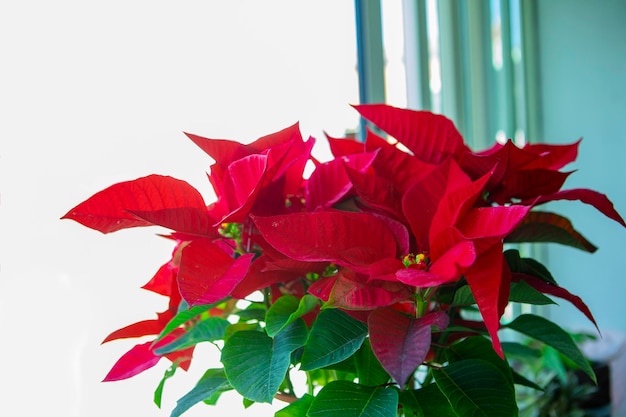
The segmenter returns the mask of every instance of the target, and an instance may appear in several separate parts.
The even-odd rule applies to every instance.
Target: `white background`
[[[205,175],[211,160],[182,134],[186,131],[209,137],[250,140],[301,121],[303,132],[321,138],[322,129],[337,137],[357,126],[358,118],[348,104],[358,102],[353,1],[317,1],[111,1],[27,0],[0,3],[0,360],[0,416],[168,416],[178,398],[191,389],[206,367],[215,365],[215,354],[200,346],[197,361],[188,374],[179,373],[166,384],[162,411],[152,404],[152,393],[168,364],[164,359],[155,368],[124,382],[100,383],[117,358],[138,341],[117,341],[101,346],[100,342],[109,332],[139,320],[150,319],[166,308],[166,299],[140,289],[169,257],[171,244],[155,235],[163,230],[138,228],[105,236],[60,217],[76,204],[113,183],[155,173],[170,175],[190,182],[210,201],[212,195]],[[216,409],[199,404],[186,415],[244,415],[239,400],[235,397]],[[273,415],[272,408],[256,404],[254,416]]]

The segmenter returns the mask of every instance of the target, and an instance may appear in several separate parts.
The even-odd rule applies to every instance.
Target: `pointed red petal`
[[[163,329],[164,323],[158,320],[145,320],[124,327],[113,332],[106,337],[101,343],[106,343],[114,340],[140,337],[150,335],[158,335]]]
[[[307,210],[312,211],[322,208],[328,208],[339,201],[342,198],[352,189],[352,184],[346,170],[348,168],[362,174],[368,170],[376,156],[376,152],[354,154],[346,156],[318,165],[311,175],[305,186],[305,195]]]
[[[492,339],[492,343],[495,351],[504,359],[504,356],[498,334],[501,314],[500,309],[501,286],[510,284],[507,282],[503,282],[503,265],[504,259],[502,251],[502,244],[496,244],[488,251],[479,256],[476,261],[465,274],[466,278],[483,319],[486,327]]]
[[[365,143],[349,138],[333,138],[326,134],[326,136],[332,155],[336,158],[348,155],[357,153],[361,153],[365,151]]]
[[[502,206],[475,208],[470,211],[459,222],[458,227],[465,238],[474,239],[488,237],[498,237],[502,238],[507,235],[524,220],[531,208],[530,206],[514,205],[509,206]]]
[[[416,157],[425,162],[437,164],[449,158],[457,158],[465,148],[462,137],[452,122],[444,116],[422,111],[403,109],[381,104],[368,104],[354,106],[361,115],[395,138],[413,152]]]
[[[213,243],[205,239],[201,239],[189,243],[183,250],[178,276],[179,289],[186,302],[191,306],[216,302],[228,296],[238,283],[242,281],[248,270],[254,254],[246,254],[234,259]]]
[[[576,160],[578,152],[579,145],[582,139],[579,140],[571,144],[560,145],[554,144],[528,144],[524,146],[523,150],[525,150],[533,153],[541,157],[526,166],[525,169],[541,168],[546,169],[557,170],[570,163]]]
[[[552,201],[565,200],[578,200],[586,204],[592,205],[594,207],[606,216],[626,227],[626,224],[620,214],[616,211],[612,202],[605,195],[590,189],[571,189],[569,190],[565,190],[549,195],[544,195],[537,200],[535,204],[539,204]]]
[[[375,281],[369,281],[367,276],[344,268],[338,272],[334,284],[326,301],[328,306],[352,310],[372,310],[378,307],[388,306],[410,298],[412,294],[406,286],[397,282]],[[315,287],[312,291],[318,291]],[[314,295],[319,295],[311,292]]]
[[[448,316],[443,312],[431,313],[419,319],[409,317],[391,308],[379,308],[371,313],[368,318],[368,324],[372,349],[383,367],[402,388],[407,380],[424,360],[429,352],[431,341],[431,325],[436,325],[441,331],[448,326]]]
[[[62,217],[74,220],[86,226],[104,233],[108,233],[126,228],[153,225],[158,225],[182,232],[194,234],[205,234],[210,233],[211,227],[205,204],[199,192],[186,182],[166,176],[152,175],[134,180],[115,184],[97,193],[82,203],[72,209]]]
[[[146,343],[136,345],[123,355],[114,365],[104,379],[103,382],[116,381],[126,379],[136,375],[156,365],[161,358],[161,357],[154,354],[151,349],[152,342],[144,342]]]

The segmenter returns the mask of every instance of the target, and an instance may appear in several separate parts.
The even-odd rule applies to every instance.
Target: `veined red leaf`
[[[539,204],[552,201],[565,200],[578,200],[586,204],[592,205],[595,208],[609,218],[619,223],[626,228],[626,224],[620,214],[616,211],[612,202],[605,195],[590,189],[572,189],[568,190],[564,190],[550,195],[545,195],[539,198],[534,204]]]
[[[188,244],[183,250],[178,276],[179,289],[186,302],[191,306],[202,304],[209,304],[220,300],[229,295],[232,291],[243,279],[247,273],[254,254],[245,254],[235,259],[228,255],[216,245],[208,240],[203,239],[194,241]]]
[[[351,138],[334,138],[325,133],[332,155],[336,158],[357,153],[363,153],[365,150],[365,145],[364,143]]]
[[[381,129],[395,138],[409,149],[421,160],[425,162],[437,164],[449,158],[456,158],[465,148],[463,139],[451,120],[443,116],[424,111],[417,111],[398,108],[382,104],[365,104],[354,106],[361,116],[369,120]]]
[[[503,237],[508,234],[523,221],[531,208],[531,206],[511,205],[509,206],[502,206],[475,208],[471,210],[466,214],[458,225],[458,228],[465,238],[473,239],[487,237]]]
[[[322,261],[327,261],[350,265],[368,264],[384,258],[392,258],[396,256],[396,242],[392,232],[383,221],[372,215],[361,213],[334,211],[320,211],[312,213],[301,213],[264,217],[253,216],[253,220],[265,240],[277,250],[289,257],[297,260],[313,262]]]
[[[125,228],[154,225],[158,225],[181,232],[198,235],[211,234],[211,221],[207,213],[206,205],[198,191],[186,182],[168,176],[150,175],[138,179],[115,184],[97,193],[65,214],[62,218],[72,219],[88,227],[104,233],[109,233]]]
[[[401,206],[401,197],[391,181],[377,175],[361,173],[346,166],[346,172],[357,194],[363,201],[365,205],[384,211],[399,219],[403,218]]]
[[[352,184],[346,169],[351,169],[362,174],[368,170],[376,156],[376,152],[353,154],[335,159],[317,166],[306,183],[305,190],[305,196],[307,209],[311,211],[328,208],[339,201],[342,198],[352,189]]]
[[[158,335],[166,324],[156,319],[154,320],[146,320],[131,324],[113,332],[102,341],[103,344],[113,340],[140,337],[148,335]]]
[[[173,284],[176,279],[176,269],[169,261],[160,267],[150,281],[140,288],[142,288],[164,296],[171,296]]]
[[[534,242],[547,242],[558,243],[574,247],[592,253],[596,251],[597,247],[595,246],[574,229],[570,221],[566,218],[555,213],[535,211],[530,211],[525,218],[504,240],[509,243]]]
[[[151,348],[152,342],[146,342],[141,344],[137,344],[122,356],[118,360],[103,380],[103,382],[116,381],[126,379],[134,376],[156,365],[161,358],[153,353]]]
[[[438,165],[427,163],[389,143],[384,139],[368,129],[366,139],[366,151],[375,151],[379,152],[373,164],[376,174],[392,182],[394,186],[400,193],[404,193],[411,185],[425,176]]]
[[[410,298],[412,294],[406,286],[397,282],[377,281],[369,281],[367,276],[344,268],[338,272],[336,279],[327,300],[327,306],[342,308],[348,310],[372,310],[376,308],[391,305]],[[309,290],[314,295],[315,288]]]
[[[582,140],[582,138],[571,144],[566,144],[562,145],[556,144],[545,144],[541,143],[535,144],[526,144],[523,149],[541,157],[525,166],[525,169],[532,169],[539,168],[557,170],[570,163],[576,160],[578,152],[579,145]]]
[[[368,316],[368,325],[372,350],[384,368],[402,388],[407,380],[424,360],[429,352],[431,341],[431,325],[435,325],[441,330],[446,328],[449,320],[447,315],[441,311],[428,314],[421,318],[413,318],[405,315],[391,308],[378,308]]]
[[[503,203],[508,201],[512,198],[521,199],[521,200],[534,198],[538,196],[555,193],[562,187],[565,181],[572,172],[561,172],[552,170],[535,168],[530,170],[524,169],[510,173],[504,182],[502,187],[496,187],[494,191],[490,193],[490,199]]]

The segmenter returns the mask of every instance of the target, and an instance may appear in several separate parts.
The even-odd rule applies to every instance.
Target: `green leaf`
[[[263,321],[266,313],[266,309],[264,305],[259,303],[253,303],[243,310],[233,312],[233,314],[239,316],[240,319],[244,321],[249,321],[254,320],[259,321]]]
[[[557,325],[542,317],[528,314],[518,316],[514,321],[506,326],[510,328],[542,342],[555,349],[569,359],[589,376],[596,383],[596,378],[595,374],[586,358],[582,354],[570,335]]]
[[[400,393],[400,402],[402,406],[405,417],[457,417],[459,416],[455,413],[447,399],[435,383],[424,386],[417,390],[405,390]]]
[[[541,305],[556,304],[553,300],[543,294],[526,283],[526,282],[522,280],[511,284],[511,289],[509,297],[509,301],[514,302],[530,304],[537,305]]]
[[[367,387],[348,381],[333,381],[328,384],[320,391],[312,402],[308,413],[308,417],[387,417],[396,415],[398,406],[398,390],[392,387]]]
[[[511,272],[521,273],[537,277],[552,284],[557,285],[556,281],[546,267],[537,261],[531,258],[521,258],[518,250],[514,249],[511,249],[504,252],[505,258],[510,268]]]
[[[182,310],[173,318],[170,321],[155,340],[153,343],[153,345],[164,337],[172,331],[184,324],[190,320],[207,311],[219,304],[220,303],[212,303],[214,304],[198,305],[193,307],[187,310]]]
[[[159,383],[154,393],[153,401],[158,408],[161,408],[162,395],[164,387],[165,381],[170,378],[174,375],[178,366],[175,361],[170,368],[166,369],[163,377]]]
[[[519,385],[531,388],[540,391],[544,391],[544,389],[535,383],[536,382],[531,381],[525,377],[518,373],[513,371],[513,380],[516,385]]]
[[[272,338],[286,326],[298,318],[313,310],[319,304],[319,300],[315,297],[307,294],[300,299],[294,296],[288,295],[283,295],[270,307],[265,316],[266,326],[266,333]]]
[[[349,357],[357,351],[363,342],[367,334],[367,328],[365,324],[352,318],[346,313],[338,309],[330,308],[321,311],[314,323],[305,346],[301,361],[301,369],[307,371],[316,369],[340,362]]]
[[[493,350],[492,343],[484,337],[478,336],[473,336],[465,339],[457,343],[453,344],[447,352],[447,355],[450,362],[457,362],[469,359],[480,359],[488,362],[499,370],[509,383],[510,388],[513,389],[513,379],[510,367],[507,361],[501,359],[499,355]]]
[[[221,359],[228,379],[234,388],[244,397],[254,401],[270,403],[288,371],[291,353],[306,342],[307,329],[305,324],[300,318],[288,326],[274,338],[270,338],[265,332],[248,330],[236,332],[226,341],[222,352]]]
[[[388,382],[390,378],[372,351],[369,339],[365,339],[360,349],[354,354],[354,360],[360,385],[373,386],[382,385]]]
[[[208,317],[208,318],[198,323],[194,326],[186,331],[184,335],[176,339],[172,342],[166,345],[154,350],[155,354],[160,355],[164,355],[168,353],[187,348],[195,345],[201,342],[221,340],[224,338],[226,329],[230,324],[226,319],[219,317]]]
[[[313,401],[314,397],[312,395],[306,394],[304,396],[280,410],[275,413],[275,417],[307,417],[310,406]]]
[[[452,304],[456,306],[460,306],[476,304],[476,302],[469,286],[470,285],[465,285],[456,290]]]
[[[208,369],[194,388],[188,393],[179,399],[176,406],[169,417],[178,417],[194,405],[204,400],[209,398],[217,392],[230,389],[228,382],[223,369]]]
[[[459,416],[502,417],[517,417],[518,411],[514,390],[504,374],[494,364],[482,359],[465,359],[451,364],[434,372],[435,380],[437,385],[446,397],[454,410]]]

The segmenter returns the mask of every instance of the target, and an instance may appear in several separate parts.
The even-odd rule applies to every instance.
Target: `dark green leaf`
[[[387,417],[396,415],[398,406],[398,390],[392,387],[367,387],[347,381],[333,381],[328,384],[320,391],[312,402],[308,413],[308,417]]]
[[[454,410],[459,416],[502,417],[516,417],[518,413],[514,389],[500,369],[491,363],[482,359],[466,359],[449,365],[434,372],[435,380],[437,385],[446,397]]]
[[[266,309],[264,305],[256,303],[252,303],[245,309],[233,313],[238,316],[239,316],[241,320],[245,321],[254,320],[259,321],[263,321],[266,313]]]
[[[301,369],[307,371],[324,367],[340,362],[349,357],[357,351],[363,342],[367,334],[367,328],[365,324],[353,318],[339,309],[330,308],[321,311],[313,325],[303,352],[301,365]]]
[[[549,346],[555,349],[569,359],[582,370],[596,383],[596,377],[589,363],[572,339],[571,336],[557,325],[542,317],[529,314],[525,314],[518,317],[506,327],[508,327],[544,343]]]
[[[307,294],[300,299],[290,295],[283,295],[270,307],[265,316],[266,326],[266,331],[269,336],[273,337],[291,322],[309,312],[312,311],[319,302],[317,298]]]
[[[501,359],[499,355],[493,350],[492,343],[484,337],[478,336],[473,336],[465,339],[451,346],[447,353],[450,362],[456,362],[471,359],[480,359],[488,362],[499,370],[509,383],[511,390],[513,387],[513,381],[510,367],[507,361]]]
[[[276,392],[283,380],[289,367],[291,352],[303,345],[306,339],[307,331],[305,323],[300,319],[295,321],[272,339],[265,332],[245,330],[234,333],[225,343],[221,358],[228,379],[234,388],[244,397],[257,402],[271,402]]]
[[[467,305],[471,305],[476,303],[473,295],[469,286],[470,285],[465,285],[456,290],[454,295],[453,304],[459,306]]]
[[[545,390],[534,382],[529,380],[525,377],[518,373],[513,371],[513,380],[516,385],[519,385],[531,388],[539,391],[543,391]]]
[[[433,383],[419,389],[411,391],[407,390],[400,392],[400,400],[404,413],[404,417],[459,417],[452,408],[448,400],[443,394],[435,383]]]
[[[310,406],[313,401],[314,397],[306,393],[304,396],[280,410],[275,413],[275,417],[307,417]]]
[[[371,348],[369,339],[365,339],[360,349],[354,354],[354,360],[360,385],[373,386],[382,385],[388,382],[390,378],[389,376],[375,356]]]
[[[502,342],[503,351],[504,351],[507,358],[519,359],[526,362],[530,360],[535,360],[541,358],[541,353],[540,351],[525,344],[516,342]]]
[[[537,277],[547,282],[557,285],[557,284],[553,277],[546,267],[537,261],[531,258],[521,258],[518,250],[512,249],[504,252],[504,256],[512,273],[513,272],[525,274]]]
[[[509,299],[509,301],[514,302],[530,304],[537,305],[557,304],[552,300],[539,291],[528,285],[525,281],[521,280],[521,281],[511,284],[511,289]]]
[[[230,324],[226,319],[219,317],[208,317],[186,331],[184,335],[176,339],[172,342],[153,351],[158,355],[164,355],[171,352],[184,349],[195,345],[201,342],[221,340],[224,338],[226,329]]]
[[[179,399],[175,408],[169,417],[178,417],[194,405],[204,400],[209,398],[217,392],[229,389],[228,381],[224,373],[224,369],[208,369],[194,388],[188,393]]]

